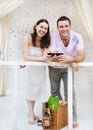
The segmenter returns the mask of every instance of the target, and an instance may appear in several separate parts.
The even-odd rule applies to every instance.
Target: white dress
[[[24,77],[28,78],[26,80],[26,84],[24,92],[24,94],[26,98],[27,99],[32,100],[36,100],[42,95],[43,95],[44,90],[46,86],[45,87],[45,83],[46,67],[44,66],[33,66],[27,65],[25,69],[26,73],[25,72],[26,76]],[[39,57],[43,55],[43,50],[41,48],[35,47],[29,47],[28,50],[28,54],[31,56]],[[25,80],[24,78],[23,80]]]

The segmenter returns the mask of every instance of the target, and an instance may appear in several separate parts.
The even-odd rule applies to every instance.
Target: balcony
[[[33,65],[42,66],[46,66],[46,69],[48,65],[54,66],[55,65],[55,63],[34,62],[26,62],[4,61],[0,61],[0,65],[5,65],[7,69],[7,66],[12,66],[12,68],[14,71],[14,80],[10,82],[13,83],[13,88],[11,87],[6,90],[6,96],[2,97],[0,97],[0,129],[4,130],[8,130],[8,127],[6,126],[9,126],[9,130],[26,130],[24,129],[30,130],[31,128],[34,130],[42,130],[42,127],[36,125],[32,126],[28,124],[27,119],[26,111],[27,109],[26,105],[25,100],[22,95],[22,87],[23,86],[19,87],[19,81],[20,71],[22,72],[19,67],[19,65]],[[82,97],[85,96],[83,92],[81,101],[80,99],[78,100],[79,116],[79,124],[80,124],[79,128],[76,129],[79,130],[83,130],[81,129],[88,130],[92,130],[93,126],[92,124],[93,120],[93,117],[92,112],[93,106],[92,101],[93,103],[92,96],[91,98],[87,98],[90,97],[91,93],[88,92],[91,92],[87,90],[86,89],[87,93],[86,97]],[[61,130],[72,130],[72,125],[71,127],[72,119],[72,84],[73,80],[72,75],[72,67],[71,69],[68,65],[68,114],[69,112],[68,120],[69,124],[68,127],[67,127]],[[48,71],[46,70],[46,75],[47,75],[46,79],[47,81],[48,91],[47,96],[44,97],[40,99],[39,100],[36,105],[35,111],[36,111],[38,115],[41,115],[40,111],[41,107],[39,103],[45,100],[50,95],[49,90]],[[93,62],[83,62],[78,64],[81,68],[81,70],[78,72],[77,72],[80,77],[81,75],[82,69],[83,68],[88,67],[90,70],[92,66],[93,68]],[[60,66],[62,64],[57,63],[56,62],[56,65]],[[79,97],[79,93],[77,92],[75,93],[78,93],[78,97]],[[85,80],[87,76],[85,75]],[[84,99],[84,103],[83,101],[82,99]],[[81,79],[83,80],[82,76]],[[90,90],[93,91],[93,89]],[[38,105],[38,110],[37,108]],[[81,83],[79,84],[81,85]],[[84,88],[80,88],[82,89]],[[89,99],[91,100],[88,100]],[[85,113],[82,113],[83,112]]]

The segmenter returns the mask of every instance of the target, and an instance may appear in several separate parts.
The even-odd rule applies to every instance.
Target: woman
[[[47,54],[48,48],[50,44],[50,37],[49,24],[47,20],[46,19],[42,19],[38,21],[35,25],[33,29],[33,33],[31,35],[27,35],[24,37],[23,48],[23,57],[25,61],[40,61],[42,62],[47,61]],[[27,84],[25,92],[26,96],[26,99],[28,107],[28,112],[29,122],[30,124],[34,124],[36,122],[34,121],[39,119],[39,117],[34,114],[34,108],[35,102],[40,95],[41,91],[44,86],[45,76],[45,67],[43,66],[26,66],[27,68],[27,72],[28,86]]]

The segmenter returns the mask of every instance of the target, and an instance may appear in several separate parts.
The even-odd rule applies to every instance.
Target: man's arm
[[[83,50],[79,50],[76,52],[76,56],[73,56],[72,58],[72,62],[81,62],[85,59],[85,55],[84,48]]]
[[[75,56],[71,56],[65,55],[59,56],[59,62],[64,63],[68,63],[77,62],[75,63],[80,62],[82,62],[84,60],[85,56],[84,49],[76,51],[76,55]]]

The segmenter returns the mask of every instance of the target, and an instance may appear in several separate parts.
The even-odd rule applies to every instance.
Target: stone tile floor
[[[4,97],[0,97],[0,130],[42,130],[44,129],[40,126],[37,126],[37,124],[33,125],[33,126],[29,124],[28,123],[27,112],[27,108],[25,100],[21,94],[17,95],[13,92],[16,90],[11,89],[7,91],[7,95]],[[82,105],[79,101],[79,110],[78,119],[80,127],[75,130],[92,130],[93,128],[93,113],[92,115],[93,104],[91,104],[91,101],[87,101],[87,105],[86,106],[86,101],[84,101],[83,103],[82,101]],[[40,106],[41,102],[43,102],[46,98],[46,96],[44,100],[44,96],[43,99],[38,100],[38,102],[36,102],[35,111],[37,114],[37,115],[41,117],[41,107],[43,106]],[[65,129],[61,129],[64,130],[68,130],[68,127],[63,128]],[[88,107],[89,106],[91,107]]]

